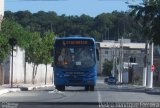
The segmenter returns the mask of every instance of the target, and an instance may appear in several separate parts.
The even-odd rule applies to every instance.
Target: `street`
[[[1,104],[2,108],[7,108],[4,106],[15,106],[15,108],[19,108],[24,107],[22,108],[32,107],[37,108],[41,107],[45,107],[49,108],[54,106],[55,107],[63,108],[70,107],[78,108],[87,107],[97,107],[108,107],[103,105],[109,102],[131,103],[142,102],[140,103],[147,102],[159,102],[160,98],[160,96],[158,95],[148,94],[144,92],[144,88],[140,87],[135,87],[131,85],[108,85],[104,83],[102,78],[97,80],[97,83],[95,91],[84,91],[84,87],[66,87],[66,91],[58,91],[52,87],[38,89],[36,90],[28,91],[12,92],[1,95],[0,102],[2,102]],[[158,106],[159,105],[160,107],[159,103],[154,103]],[[12,102],[10,103],[7,102]]]

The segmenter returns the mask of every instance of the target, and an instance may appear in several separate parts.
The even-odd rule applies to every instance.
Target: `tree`
[[[12,20],[8,19],[4,19],[2,23],[2,29],[0,33],[0,48],[1,46],[0,54],[0,58],[1,62],[8,56],[10,51],[11,51],[11,46],[9,44],[9,42],[8,42],[10,38],[15,38],[17,41],[17,45],[20,47],[24,49],[29,46],[29,41],[31,41],[27,39],[29,39],[28,37],[29,31],[25,29],[19,24]]]
[[[12,20],[8,19],[4,19],[3,23],[2,24],[2,31],[1,31],[5,36],[7,39],[12,38],[12,37],[16,39],[17,41],[17,45],[22,48],[25,49],[27,46],[28,48],[28,35],[30,31],[29,31],[26,29],[25,29],[19,24]]]
[[[113,66],[112,62],[113,64],[113,62],[106,59],[105,60],[103,64],[103,75],[107,76],[111,76],[111,71]]]
[[[54,39],[54,33],[52,32],[46,32],[42,39],[42,48],[44,48],[40,50],[42,50],[42,55],[41,59],[43,59],[43,62],[46,66],[45,79],[45,83],[46,85],[47,71],[47,64],[51,63],[53,61],[53,57],[51,55],[51,50],[53,49]]]
[[[25,11],[19,11],[14,13],[15,19],[15,20],[19,22],[19,25],[20,23],[23,27],[27,27],[25,26],[29,25],[30,22],[32,18],[32,13],[27,10]]]
[[[1,62],[8,56],[11,49],[10,45],[9,44],[9,39],[11,38],[15,38],[17,41],[17,46],[25,50],[26,55],[25,56],[26,61],[30,63],[33,63],[32,80],[33,85],[34,83],[34,82],[37,72],[37,68],[39,64],[43,64],[44,63],[46,65],[52,61],[52,58],[50,54],[50,50],[53,49],[53,45],[54,41],[53,42],[54,34],[53,32],[46,32],[42,37],[41,34],[38,32],[33,32],[27,29],[22,27],[21,25],[10,19],[5,19],[2,24],[2,30],[0,33],[0,49],[1,47],[0,54],[0,62]]]
[[[32,79],[32,81],[33,84],[36,82],[34,81],[37,73],[37,68],[39,64],[43,62],[41,58],[42,56],[42,50],[41,52],[42,45],[42,41],[40,37],[40,34],[36,32],[30,34],[30,40],[31,38],[29,45],[29,46],[30,47],[26,48],[25,52],[26,50],[26,61],[29,62],[33,63]]]
[[[131,9],[130,15],[135,17],[135,20],[139,22],[139,23],[142,27],[144,35],[146,38],[147,39],[152,39],[153,37],[153,41],[157,44],[159,44],[160,40],[159,36],[160,20],[160,0],[143,0],[143,3],[138,5],[129,5],[129,6]]]
[[[95,25],[94,25],[96,30],[98,30],[98,32],[102,33],[102,36],[103,34],[106,39],[106,37],[110,37],[110,33],[109,32],[112,25],[113,27],[113,20],[115,17],[110,13],[103,13],[95,17]]]
[[[5,58],[6,58],[9,53],[10,47],[9,46],[7,37],[1,32],[0,33],[0,63],[2,63]]]
[[[143,41],[143,38],[141,38],[141,33],[139,25],[135,22],[131,16],[130,15],[129,17],[127,12],[120,12],[114,11],[111,13],[103,13],[94,17],[93,17],[83,14],[80,16],[67,16],[64,14],[59,16],[54,12],[48,12],[40,11],[36,13],[31,13],[28,11],[21,11],[13,13],[9,11],[5,11],[5,18],[11,19],[20,24],[25,28],[26,28],[33,32],[39,32],[41,37],[44,36],[45,32],[51,31],[55,33],[58,36],[80,35],[85,36],[91,36],[98,40],[96,41],[101,41],[105,38],[106,39],[112,39],[116,40],[122,36],[126,37],[124,38],[130,38],[135,40],[133,41]]]
[[[32,79],[32,83],[34,84],[35,83],[35,79],[37,72],[37,68],[39,64],[45,64],[46,66],[46,73],[45,77],[47,74],[47,64],[52,62],[52,58],[50,52],[52,48],[53,50],[53,46],[54,40],[53,42],[54,34],[53,32],[46,32],[44,36],[42,36],[42,39],[39,33],[37,32],[33,32],[35,33],[32,33],[29,35],[30,39],[29,47],[27,48],[26,49],[26,61],[32,63],[33,63]],[[45,82],[46,84],[46,79]]]

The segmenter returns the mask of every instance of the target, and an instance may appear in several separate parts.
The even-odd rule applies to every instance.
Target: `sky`
[[[128,5],[124,2],[128,2],[136,4],[140,2],[142,0],[54,0],[56,1],[49,0],[51,1],[43,0],[38,1],[24,0],[5,0],[5,11],[9,10],[14,12],[19,11],[28,10],[32,12],[33,13],[37,12],[43,10],[41,11],[46,11],[46,12],[50,11],[54,11],[59,15],[65,14],[66,15],[77,15],[79,16],[83,14],[89,15],[93,17],[94,17],[102,13],[106,13],[111,12],[115,10],[120,11],[125,11],[129,10]]]

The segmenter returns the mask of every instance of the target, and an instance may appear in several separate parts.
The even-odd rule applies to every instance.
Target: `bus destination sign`
[[[84,46],[82,45],[87,45],[91,46],[89,45],[94,45],[93,41],[91,40],[59,40],[54,44],[57,46],[72,46],[76,45],[77,46],[82,46],[80,45]]]

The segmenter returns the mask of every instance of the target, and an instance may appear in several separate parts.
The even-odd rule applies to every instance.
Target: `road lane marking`
[[[97,91],[98,98],[99,108],[102,107],[102,100],[101,95],[99,91]]]

